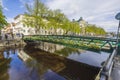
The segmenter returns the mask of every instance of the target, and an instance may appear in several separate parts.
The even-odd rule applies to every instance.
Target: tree
[[[27,13],[26,11],[25,16],[24,20],[23,18],[23,23],[28,26],[36,28],[36,32],[39,33],[41,27],[44,29],[49,29],[51,28],[55,30],[56,32],[58,28],[63,29],[67,34],[70,30],[70,32],[78,33],[79,31],[77,30],[80,30],[79,24],[71,22],[64,14],[65,13],[62,13],[59,9],[55,10],[52,10],[48,9],[43,3],[42,4],[40,0],[34,0],[34,4],[32,6],[28,4],[26,4]]]
[[[47,26],[45,24],[45,20],[44,22],[43,17],[45,17],[47,12],[45,11],[47,11],[47,7],[44,7],[46,6],[39,1],[41,0],[34,0],[34,2],[33,6],[32,6],[28,4],[26,4],[27,13],[26,11],[25,15],[25,19],[24,17],[23,22],[25,25],[32,27],[35,27],[36,28],[36,32],[39,33],[39,32],[40,27]]]
[[[91,24],[87,25],[85,29],[86,29],[86,34],[89,35],[98,36],[102,36],[106,34],[105,30],[103,28],[95,26],[96,25],[89,25]]]
[[[69,32],[73,34],[79,34],[81,31],[79,24],[76,22],[72,22],[68,20],[65,20],[63,23],[62,28],[65,32],[65,34],[68,34]]]
[[[6,24],[7,26],[7,21],[5,20],[5,16],[3,14],[2,10],[2,6],[0,4],[0,33],[1,35],[1,30]]]

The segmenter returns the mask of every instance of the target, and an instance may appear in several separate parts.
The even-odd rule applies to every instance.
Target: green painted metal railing
[[[49,42],[61,43],[62,45],[62,43],[67,44],[73,44],[75,46],[85,46],[93,48],[96,48],[99,49],[97,48],[102,49],[104,47],[112,49],[115,47],[116,43],[116,39],[109,38],[97,37],[93,37],[81,36],[77,36],[63,35],[28,35],[30,36],[25,36],[24,39],[25,40],[42,41]]]

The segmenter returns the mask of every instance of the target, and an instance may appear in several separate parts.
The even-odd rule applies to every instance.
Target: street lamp
[[[119,13],[114,17],[118,20],[120,20],[120,13]]]
[[[118,21],[119,19],[119,23],[117,33],[117,46],[119,44],[119,40],[118,37],[119,39],[119,34],[120,22],[120,11],[115,17]]]
[[[117,43],[116,41],[117,47],[116,45],[117,49],[116,47],[117,51],[117,55],[118,54],[120,53],[120,46],[119,39],[119,35],[120,23],[120,11],[115,17],[118,21],[119,19],[119,23],[117,33]]]

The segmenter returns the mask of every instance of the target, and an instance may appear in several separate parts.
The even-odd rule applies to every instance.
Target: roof
[[[77,22],[83,21],[83,18],[81,16],[80,18]]]
[[[20,17],[20,16],[24,14],[20,14],[18,15],[13,19],[16,19]]]

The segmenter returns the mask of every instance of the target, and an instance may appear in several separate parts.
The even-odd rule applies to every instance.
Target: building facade
[[[85,27],[86,28],[88,24],[88,22],[86,22],[81,16],[80,18],[77,22],[79,23],[81,30],[80,36],[81,35],[85,35],[86,33]]]
[[[56,29],[52,28],[52,27],[48,29],[43,28],[45,27],[40,27],[39,31],[37,32],[39,33],[36,33],[36,29],[31,27],[32,26],[27,26],[23,24],[22,20],[23,20],[25,16],[23,15],[19,15],[15,17],[14,20],[15,26],[13,26],[13,33],[16,34],[18,33],[26,35],[37,35],[35,34],[40,35],[63,35],[63,32],[65,32],[61,29],[60,28]],[[47,20],[43,20],[46,22],[47,24]]]
[[[35,35],[35,28],[29,27],[30,26],[25,26],[22,21],[24,17],[24,15],[19,15],[15,17],[14,20],[15,25],[13,27],[13,34],[18,34],[31,35]]]

